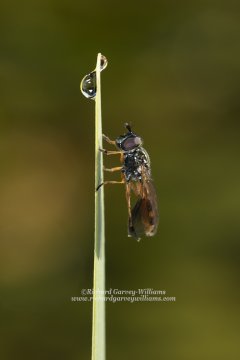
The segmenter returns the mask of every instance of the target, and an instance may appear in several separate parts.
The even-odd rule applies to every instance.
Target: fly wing
[[[132,218],[131,225],[129,221],[129,235],[139,239],[144,235],[147,236],[151,236],[155,235],[157,230],[159,217],[158,215],[157,198],[155,188],[151,180],[147,179],[141,184],[142,188],[141,194],[139,194],[139,197],[135,205],[131,211]]]

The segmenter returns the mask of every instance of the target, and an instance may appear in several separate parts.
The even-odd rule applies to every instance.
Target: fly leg
[[[124,184],[125,182],[123,178],[121,181],[105,181],[97,186],[96,191],[98,191],[101,186],[109,184]]]
[[[122,170],[122,167],[118,167],[108,168],[103,167],[103,169],[104,171],[113,172]]]
[[[128,236],[131,237],[135,232],[133,225],[132,219],[131,204],[130,191],[131,193],[131,186],[128,182],[126,185],[126,196],[128,212]]]
[[[104,149],[99,149],[99,150],[107,155],[119,154],[122,152],[120,151],[111,151]],[[106,135],[102,134],[103,140],[104,140],[109,143],[109,144],[114,145],[116,146],[116,142],[113,140],[112,140],[108,137]]]
[[[109,144],[116,145],[116,142],[115,141],[110,139],[110,138],[103,134],[102,133],[103,140],[107,141]]]
[[[120,151],[110,151],[105,149],[101,149],[100,147],[99,151],[103,152],[104,154],[109,155],[122,154],[122,152]]]
[[[121,181],[105,181],[98,185],[96,189],[97,192],[101,186],[108,184],[124,184],[125,182],[125,180],[123,176]],[[122,157],[122,152],[120,151],[110,151],[105,149],[101,149],[100,147],[99,151],[100,151],[107,155],[111,155],[120,154],[120,160]],[[122,166],[118,166],[120,167],[107,168],[103,167],[104,170],[109,172],[113,172],[122,170]],[[115,141],[110,140],[109,138],[104,135],[103,136],[104,140],[105,140],[111,144],[115,144]]]
[[[132,227],[132,222],[131,207],[131,203],[130,194],[131,188],[130,190],[130,185],[128,182],[126,185],[126,194],[127,206],[128,210],[129,222],[129,226]]]

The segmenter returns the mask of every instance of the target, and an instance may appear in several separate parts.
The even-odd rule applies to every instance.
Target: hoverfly
[[[128,209],[128,236],[133,237],[140,241],[141,236],[152,236],[156,234],[158,223],[158,213],[156,192],[152,180],[151,176],[150,159],[148,154],[142,146],[142,139],[137,134],[133,133],[130,125],[126,123],[125,128],[129,131],[125,134],[120,136],[115,140],[110,140],[107,136],[103,135],[103,139],[109,143],[117,147],[118,151],[110,151],[103,149],[99,150],[107,155],[120,154],[120,160],[123,165],[109,169],[104,167],[104,170],[110,172],[121,171],[122,181],[106,181],[98,185],[97,192],[102,185],[111,184],[125,184],[126,188],[126,197]],[[137,198],[135,205],[131,209],[131,191],[133,191]]]

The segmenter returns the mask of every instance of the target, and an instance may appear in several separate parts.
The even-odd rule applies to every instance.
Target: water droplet
[[[108,63],[107,58],[103,55],[101,55],[100,65],[100,69],[101,71],[105,69],[107,67]]]
[[[91,99],[95,99],[96,95],[96,70],[94,70],[83,78],[80,84],[80,89],[84,96]],[[107,58],[103,55],[101,55],[100,62],[100,71],[102,71],[107,67],[108,63]]]
[[[97,72],[93,71],[92,72],[84,77],[81,82],[80,87],[81,91],[86,98],[89,98],[94,99],[96,95],[96,73]],[[106,64],[105,68],[107,66]]]

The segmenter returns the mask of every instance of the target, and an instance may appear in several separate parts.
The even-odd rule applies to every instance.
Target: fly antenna
[[[130,124],[126,123],[125,124],[125,128],[130,132],[132,132]]]

